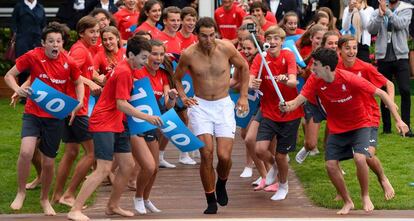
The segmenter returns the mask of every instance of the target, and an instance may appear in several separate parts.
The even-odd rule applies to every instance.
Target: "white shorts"
[[[235,119],[234,112],[235,105],[229,96],[218,100],[212,101],[202,99],[195,96],[193,97],[198,101],[198,105],[194,105],[188,108],[189,127],[196,136],[203,134],[210,134],[217,137],[223,137],[234,138],[235,134],[236,127],[236,123]]]

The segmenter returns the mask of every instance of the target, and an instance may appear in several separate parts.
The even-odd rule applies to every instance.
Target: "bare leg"
[[[73,204],[75,200],[75,193],[77,188],[84,179],[94,162],[94,146],[92,138],[91,140],[88,140],[81,143],[83,147],[85,152],[83,156],[77,164],[70,183],[69,184],[67,189],[63,195],[60,199],[59,202],[66,205],[73,206]]]
[[[368,175],[369,169],[366,160],[366,156],[362,154],[356,153],[354,153],[354,160],[356,165],[357,171],[357,176],[360,184],[361,192],[361,196],[363,205],[363,209],[367,212],[371,212],[374,208],[374,206],[371,201],[369,195],[368,182],[369,184],[369,173]]]
[[[258,158],[255,151],[256,141],[257,131],[259,126],[259,122],[253,120],[250,124],[245,139],[246,147],[259,173],[262,178],[265,178],[267,172],[264,164],[263,161]]]
[[[83,184],[73,206],[71,210],[67,215],[68,219],[75,220],[89,220],[89,218],[85,215],[81,211],[86,201],[96,189],[109,174],[111,170],[112,165],[112,161],[97,159],[97,165],[96,170],[91,173]]]
[[[79,153],[79,148],[80,148],[79,144],[75,143],[66,143],[65,146],[65,151],[63,156],[59,164],[58,170],[56,172],[56,178],[54,190],[52,196],[52,202],[59,202],[63,194],[65,184],[71,170],[73,164],[75,160]]]
[[[371,170],[375,173],[382,188],[384,192],[384,196],[386,200],[390,200],[390,199],[394,198],[395,194],[394,190],[391,184],[386,176],[385,176],[380,160],[376,157],[375,152],[375,147],[374,147],[369,146],[369,151],[372,157],[370,158],[366,158],[368,166],[369,166]]]
[[[43,209],[45,215],[49,216],[53,216],[57,214],[55,212],[49,201],[48,196],[53,178],[54,168],[54,163],[55,159],[53,158],[48,157],[42,154],[42,169],[41,178],[42,186],[41,190],[40,203]]]
[[[17,172],[18,190],[16,196],[14,200],[10,206],[11,209],[16,210],[20,210],[23,205],[25,199],[26,193],[26,182],[30,172],[30,162],[33,156],[36,147],[36,143],[37,137],[23,137],[21,140],[21,144],[19,156],[17,163]]]
[[[152,157],[156,163],[155,165],[157,169],[153,170],[153,173],[146,186],[144,191],[144,195],[143,196],[144,200],[148,200],[149,198],[150,193],[152,189],[153,185],[155,181],[156,176],[158,172],[158,166],[159,158],[158,160],[159,152],[159,146],[158,141],[154,141],[150,142],[147,142],[147,144],[152,155]]]
[[[347,190],[340,167],[339,166],[339,162],[336,160],[330,160],[326,161],[326,168],[330,179],[337,191],[341,196],[344,201],[344,205],[341,210],[338,211],[337,214],[342,215],[348,214],[354,207],[354,205]]]
[[[29,190],[34,189],[39,185],[41,184],[41,178],[40,180],[41,174],[41,154],[39,148],[40,143],[40,139],[37,139],[36,146],[32,160],[33,161],[31,161],[36,170],[37,176],[34,180],[29,183],[26,184],[26,189]]]
[[[305,122],[305,131],[306,129],[304,144],[305,149],[308,151],[315,150],[313,149],[317,148],[318,140],[318,136],[320,125],[320,123],[316,123],[312,120],[314,119],[312,117],[309,121]]]
[[[215,188],[214,184],[215,180],[215,173],[213,165],[213,155],[214,151],[213,140],[213,136],[209,134],[202,134],[197,137],[206,145],[202,148],[200,148],[201,161],[200,166],[200,175],[204,190],[206,195],[208,206],[204,213],[207,214],[213,214],[217,213],[217,203],[215,195]]]
[[[114,182],[110,198],[108,204],[106,212],[109,215],[116,214],[127,217],[130,217],[134,215],[134,213],[120,208],[119,203],[122,193],[126,185],[134,167],[134,161],[131,153],[115,153],[115,158],[117,158],[119,165],[119,169]]]

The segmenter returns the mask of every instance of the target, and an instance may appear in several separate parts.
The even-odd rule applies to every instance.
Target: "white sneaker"
[[[176,167],[175,165],[168,162],[164,159],[160,159],[159,162],[159,167],[162,168],[176,168]]]
[[[275,163],[268,172],[266,176],[266,180],[265,184],[268,185],[270,185],[274,183],[278,174],[278,169]]]
[[[258,186],[260,183],[262,179],[262,177],[259,177],[259,178],[250,184],[253,186]]]
[[[162,211],[160,210],[154,206],[152,202],[149,200],[144,200],[144,202],[145,208],[149,210],[150,212],[155,213],[159,213]]]
[[[302,149],[297,153],[295,158],[297,162],[297,163],[302,164],[306,158],[309,154],[309,150],[308,152],[303,146]]]
[[[145,214],[147,213],[145,207],[143,198],[135,198],[133,199],[134,203],[134,207],[136,211],[140,214]]]
[[[191,154],[193,158],[197,158],[200,159],[201,158],[200,151],[199,150],[195,150],[191,152]]]
[[[186,165],[194,165],[198,163],[192,159],[188,154],[189,153],[180,153],[179,159],[179,163]]]
[[[244,167],[244,169],[242,173],[241,172],[240,177],[245,178],[247,178],[252,177],[253,169],[250,167]]]
[[[310,151],[309,150],[309,155],[312,156],[314,156],[320,154],[320,150],[319,152],[318,148],[316,148],[314,149]]]
[[[288,184],[287,182],[284,184],[279,183],[279,187],[277,191],[271,198],[272,201],[277,201],[284,200],[286,197],[288,193]]]

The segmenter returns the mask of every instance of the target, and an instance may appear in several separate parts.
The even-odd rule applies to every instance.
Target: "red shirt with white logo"
[[[158,40],[162,41],[166,48],[166,53],[170,53],[181,54],[181,40],[177,35],[175,36],[174,37],[169,35],[162,31],[158,37]]]
[[[114,17],[117,23],[118,29],[120,33],[123,40],[128,40],[133,34],[130,30],[131,26],[137,24],[139,13],[138,11],[131,11],[124,7],[125,8],[120,8],[114,15]]]
[[[28,52],[16,59],[16,67],[19,72],[28,71],[30,72],[30,76],[31,84],[37,78],[38,78],[48,85],[61,92],[66,93],[67,84],[71,81],[75,81],[79,78],[80,74],[80,70],[75,63],[67,54],[62,52],[58,55],[57,59],[51,59],[46,56],[44,48],[40,47],[32,50]],[[25,107],[24,113],[31,114],[39,117],[50,118],[56,118],[43,110],[34,102],[30,99],[27,100]]]
[[[145,31],[151,34],[153,40],[154,39],[159,39],[159,37],[162,31],[161,31],[156,27],[151,25],[146,21],[145,20],[136,30],[136,32],[141,31],[139,30]]]
[[[93,58],[91,53],[89,49],[82,40],[78,40],[75,44],[73,44],[69,52],[69,56],[73,58],[78,68],[82,71],[81,75],[88,79],[92,79],[94,69]],[[88,116],[88,105],[89,101],[90,91],[89,87],[85,85],[84,103],[82,108],[77,112],[76,116]],[[68,95],[76,99],[77,98],[75,89],[75,85],[73,83],[69,83],[67,89]]]
[[[336,68],[334,81],[330,83],[326,82],[322,79],[313,74],[308,79],[302,89],[301,94],[308,99],[309,98],[314,98],[319,97],[321,102],[327,113],[327,122],[330,133],[335,134],[343,133],[357,129],[371,126],[371,122],[370,109],[367,103],[366,96],[373,96],[377,88],[372,84],[366,80],[350,72]]]
[[[358,77],[362,77],[372,83],[375,87],[380,88],[386,85],[387,79],[380,73],[377,70],[374,66],[359,59],[357,59],[352,67],[346,67],[342,61],[339,62],[337,66],[338,69],[343,69],[350,72],[355,73]],[[380,123],[380,118],[381,116],[379,107],[377,102],[374,97],[368,94],[364,94],[366,98],[365,97],[366,106],[369,106],[370,114],[372,117],[371,122],[373,127],[379,127]]]
[[[119,62],[123,61],[126,57],[125,53],[126,49],[122,47],[121,46],[116,54],[110,57],[108,56],[104,50],[101,51],[96,54],[94,58],[94,64],[95,70],[98,70],[99,74],[104,74],[108,80],[109,76],[110,78],[110,75]]]
[[[184,37],[182,33],[179,31],[178,33],[177,31],[177,36],[181,41],[181,48],[182,52],[184,50],[193,44],[198,42],[198,40],[197,36],[191,33],[189,37],[188,38]]]
[[[237,37],[237,30],[240,26],[242,23],[243,18],[246,16],[246,12],[242,9],[234,4],[233,4],[231,9],[227,11],[228,10],[225,10],[223,6],[218,8],[215,12],[214,14],[214,18],[217,24],[218,28],[221,38],[226,39],[231,39],[229,40],[236,39]]]
[[[153,75],[149,72],[147,67],[143,67],[143,68],[134,72],[134,78],[139,80],[147,76],[150,80],[151,86],[157,101],[158,100],[160,99],[164,93],[164,86],[170,85],[169,84],[168,77],[166,72],[162,69],[158,69],[155,74],[156,75]]]
[[[278,97],[268,74],[265,67],[263,67],[261,77],[262,81],[260,89],[263,93],[263,96],[261,100],[261,109],[263,116],[277,122],[285,122],[294,120],[303,116],[304,114],[302,108],[299,108],[289,113],[281,113],[279,107],[280,101]],[[275,58],[268,54],[265,59],[269,66],[270,70],[275,78],[279,75],[288,75],[292,74],[296,75],[297,71],[296,62],[294,54],[290,51],[286,50],[281,50],[279,56]],[[296,87],[292,88],[286,85],[281,83],[277,83],[283,97],[287,101],[292,100],[298,95],[298,91]],[[254,59],[252,64],[250,68],[250,73],[256,77],[258,76],[259,71],[262,60],[260,55],[258,53]]]
[[[113,75],[109,78],[104,87],[102,93],[95,106],[89,120],[89,131],[94,132],[110,132],[119,133],[124,131],[123,121],[124,117],[124,113],[117,109],[117,100],[129,100],[131,92],[133,85],[133,74],[134,70],[131,69],[127,61],[125,59],[115,67]]]
[[[92,56],[94,56],[100,51],[104,50],[102,43],[101,37],[98,37],[97,42],[96,44],[89,47],[89,51],[91,52]]]

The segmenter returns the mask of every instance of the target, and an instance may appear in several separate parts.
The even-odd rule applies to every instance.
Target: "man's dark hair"
[[[196,18],[197,20],[197,11],[192,7],[184,7],[181,11],[181,20],[184,20],[185,16],[189,15]]]
[[[170,6],[166,8],[165,7],[163,11],[162,12],[162,18],[161,18],[162,20],[167,19],[168,19],[168,17],[170,13],[173,14],[179,14],[181,19],[181,9],[175,6]]]
[[[201,28],[202,27],[209,28],[214,27],[214,28],[217,33],[217,26],[215,22],[212,18],[208,17],[201,17],[196,23],[194,32],[198,35]]]
[[[147,17],[146,12],[149,13],[149,12],[154,5],[158,4],[162,7],[161,8],[162,11],[163,5],[160,1],[156,0],[149,0],[143,5],[145,6],[141,9],[137,24],[137,27],[141,25],[143,23],[148,19],[148,15]]]
[[[333,71],[335,70],[338,63],[338,56],[336,51],[332,50],[333,49],[319,47],[319,48],[314,51],[311,56],[315,61],[317,60],[318,61],[324,66],[328,65],[329,66],[331,71]]]
[[[44,42],[46,39],[48,34],[51,33],[60,33],[65,43],[68,41],[68,37],[70,29],[64,24],[63,24],[56,22],[50,22],[43,30],[41,38]]]
[[[141,36],[134,36],[128,39],[126,53],[127,57],[129,56],[129,52],[131,52],[135,55],[137,55],[141,53],[141,51],[146,51],[151,52],[151,45],[148,40]]]
[[[250,7],[250,14],[253,14],[253,10],[257,8],[260,8],[262,10],[264,18],[266,15],[267,11],[269,11],[268,7],[267,6],[267,5],[262,2],[253,2]]]

